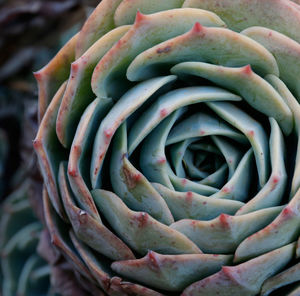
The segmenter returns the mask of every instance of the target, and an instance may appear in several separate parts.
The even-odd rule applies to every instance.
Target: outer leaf
[[[300,11],[299,7],[290,1],[282,0],[266,0],[262,1],[258,0],[251,1],[245,0],[186,0],[183,7],[191,7],[205,9],[214,12],[222,18],[228,26],[234,30],[239,31],[254,26],[263,26],[277,31],[299,42],[300,42],[300,33],[298,29],[300,25]]]
[[[134,23],[137,11],[139,11],[144,14],[149,14],[157,12],[171,9],[180,8],[185,0],[170,0],[166,1],[154,0],[148,1],[150,0],[123,0],[116,10],[114,17],[115,22],[116,26],[126,25]]]
[[[125,78],[126,70],[131,61],[140,53],[152,46],[170,38],[180,35],[187,31],[193,26],[196,21],[208,26],[224,26],[223,22],[214,14],[207,11],[192,9],[175,9],[161,12],[150,15],[144,15],[137,13],[135,22],[131,29],[124,35],[116,45],[111,48],[98,64],[92,77],[92,88],[97,97],[103,97],[111,96],[118,99],[118,95],[122,89],[122,84]]]
[[[79,240],[76,237],[73,232],[70,232],[70,237],[76,249],[79,253],[81,257],[84,261],[87,266],[96,279],[100,286],[103,290],[107,290],[109,287],[110,278],[113,274],[110,268],[109,269],[108,260],[105,258],[101,258],[101,262],[98,257],[99,256],[96,257],[88,247]]]
[[[95,42],[102,36],[115,27],[114,21],[113,17],[116,9],[123,0],[102,0],[93,12],[85,23],[79,34],[78,39],[79,40],[76,45],[76,58],[78,58]]]
[[[72,198],[72,193],[67,181],[66,170],[66,163],[61,162],[59,170],[59,184],[63,202],[74,231],[78,237],[92,248],[111,259],[115,260],[126,259],[132,259],[134,256],[130,249],[114,234],[105,226],[100,221],[95,219],[86,212],[76,206]]]
[[[91,153],[91,147],[90,142],[92,142],[96,133],[98,127],[101,121],[112,105],[112,101],[109,99],[95,99],[86,109],[81,118],[75,135],[69,155],[68,168],[68,178],[73,192],[80,207],[97,219],[101,220],[95,205],[89,189],[90,185],[89,174],[89,169],[86,164],[90,162],[89,154]]]
[[[189,255],[162,255],[149,250],[147,255],[143,258],[136,260],[114,262],[112,265],[112,269],[124,276],[131,278],[160,289],[171,291],[179,291],[183,289],[188,285],[199,279],[203,278],[220,270],[222,265],[230,263],[233,257],[229,255],[187,254]]]
[[[63,209],[58,191],[57,182],[57,177],[59,165],[60,161],[66,157],[65,152],[62,148],[57,138],[55,131],[55,123],[59,106],[64,92],[66,87],[66,82],[61,85],[61,86],[52,100],[40,125],[38,133],[33,143],[35,149],[37,153],[40,166],[41,170],[44,180],[47,180],[46,184],[47,190],[52,203],[57,213],[63,218],[65,218],[65,214]]]
[[[264,281],[287,265],[290,260],[292,259],[294,250],[295,244],[290,244],[288,245],[246,262],[232,267],[224,266],[221,271],[213,275],[193,284],[184,290],[182,296],[216,296],[218,293],[223,296],[238,296],[242,295],[253,296],[258,294]]]
[[[135,250],[141,254],[145,254],[149,249],[163,253],[174,254],[198,254],[202,252],[186,237],[180,233],[158,222],[146,213],[144,212],[135,212],[126,207],[120,198],[113,193],[108,191],[96,189],[92,193],[96,203],[102,213],[116,232]]]
[[[271,74],[278,76],[278,67],[274,58],[264,47],[257,42],[245,36],[223,28],[210,28],[202,26],[200,23],[196,23],[190,31],[182,35],[178,36],[156,45],[138,55],[132,62],[128,68],[127,73],[128,79],[132,81],[140,81],[157,75],[160,71],[162,63],[165,67],[186,61],[197,61],[232,67],[237,67],[244,66],[249,64],[259,73],[264,75]]]
[[[39,71],[34,73],[34,75],[38,83],[39,91],[39,120],[41,121],[48,106],[58,89],[62,84],[68,78],[70,71],[70,65],[75,59],[75,49],[76,43],[78,39],[78,33],[67,43],[65,45],[50,62]]]
[[[300,188],[296,194],[286,207],[285,207],[274,221],[267,226],[246,239],[240,244],[236,251],[235,256],[235,261],[238,262],[245,259],[252,258],[259,255],[274,249],[282,246],[295,240],[299,237],[300,227],[300,213],[299,215],[300,207]]]
[[[56,130],[58,138],[64,147],[70,147],[74,136],[79,119],[84,110],[90,102],[95,98],[91,88],[91,79],[94,68],[99,61],[110,48],[129,30],[130,26],[123,26],[110,31],[96,42],[79,58],[71,64],[71,71],[66,89],[59,110],[56,125]]]
[[[233,253],[240,242],[254,233],[263,228],[275,219],[282,209],[282,207],[275,207],[273,208],[264,209],[240,216],[230,216],[222,213],[221,215],[214,219],[209,221],[201,221],[185,219],[172,224],[171,228],[175,229],[186,235],[189,238],[206,253],[224,253],[228,254]]]
[[[51,237],[51,241],[53,245],[59,249],[59,250],[71,264],[74,268],[74,270],[78,271],[80,275],[84,276],[86,278],[93,278],[93,276],[89,270],[83,262],[80,256],[74,251],[74,247],[70,239],[66,230],[63,226],[64,226],[59,219],[51,204],[47,191],[44,188],[43,193],[43,201],[45,217],[45,221]]]
[[[258,27],[253,27],[245,30],[240,33],[245,35],[258,42],[268,49],[274,56],[277,62],[279,69],[280,73],[280,77],[294,94],[297,96],[298,100],[300,100],[300,79],[298,73],[300,66],[300,44],[297,42],[280,33],[266,28]]]
[[[265,281],[262,287],[261,294],[262,296],[266,296],[270,294],[272,291],[278,288],[289,284],[300,280],[300,263],[297,264],[291,267],[272,277]]]

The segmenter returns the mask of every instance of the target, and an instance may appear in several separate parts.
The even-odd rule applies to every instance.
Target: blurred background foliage
[[[77,296],[87,295],[78,284],[71,267],[53,247],[50,242],[50,237],[46,230],[42,231],[43,216],[42,205],[42,183],[32,146],[38,125],[37,119],[38,91],[36,82],[32,73],[43,67],[58,51],[80,28],[87,17],[100,0],[0,0],[0,255],[0,296],[15,295],[68,295]],[[32,227],[28,223],[40,225],[39,231],[32,235],[25,242],[21,235],[26,229]],[[39,290],[41,286],[35,283],[43,283],[43,292]],[[51,287],[46,285],[44,281],[51,281]]]
[[[45,65],[71,36],[75,34],[94,7],[98,4],[100,0],[58,0],[54,1],[48,0],[0,0],[0,201],[19,185],[28,174],[36,173],[32,148],[32,143],[37,127],[36,113],[37,109],[37,86],[32,73]]]

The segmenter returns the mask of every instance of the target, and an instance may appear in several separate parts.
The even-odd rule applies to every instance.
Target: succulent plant
[[[275,290],[290,288],[290,295],[299,295],[300,269],[300,185],[300,86],[300,5],[288,0],[150,0],[102,0],[77,34],[73,37],[44,68],[35,73],[39,88],[39,107],[40,127],[34,143],[45,185],[43,200],[45,218],[52,242],[73,266],[82,283],[88,283],[109,295],[268,295]]]
[[[1,208],[1,217],[0,230],[1,238],[0,242],[1,258],[1,266],[0,270],[2,275],[1,284],[1,291],[3,296],[13,296],[17,295],[30,296],[55,295],[51,292],[50,285],[50,266],[36,252],[36,248],[38,244],[42,228],[42,224],[35,216],[31,207],[28,197],[30,193],[30,183],[25,181],[19,189],[15,191],[6,199]]]

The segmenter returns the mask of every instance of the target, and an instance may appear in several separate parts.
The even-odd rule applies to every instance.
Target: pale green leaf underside
[[[157,221],[148,214],[144,212],[136,212],[129,209],[118,196],[111,192],[103,190],[97,189],[91,192],[100,211],[104,216],[118,235],[129,245],[140,254],[146,254],[148,250],[156,251],[161,253],[174,254],[198,254],[203,252],[190,240],[185,236],[179,232]]]
[[[288,264],[293,257],[295,244],[290,244],[246,262],[235,266],[223,266],[221,271],[200,281],[194,283],[184,290],[183,295],[190,296],[190,295],[205,296],[216,296],[218,293],[223,296],[241,296],[239,295],[255,296],[260,290],[261,286],[266,279],[275,274]]]
[[[136,260],[114,262],[112,265],[112,269],[122,275],[163,290],[174,291],[180,291],[190,284],[216,272],[221,269],[222,265],[229,264],[232,259],[232,255],[219,255],[199,254],[177,255],[163,255],[150,251],[146,256],[140,259]]]

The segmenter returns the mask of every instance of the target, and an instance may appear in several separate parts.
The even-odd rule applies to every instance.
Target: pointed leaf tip
[[[146,15],[143,14],[138,10],[136,14],[135,23],[135,24],[139,24],[140,23],[144,20],[146,19]]]
[[[42,78],[42,74],[41,71],[36,71],[38,72],[33,72],[33,74],[35,78],[38,82],[40,82]]]
[[[242,68],[242,73],[247,74],[245,75],[250,75],[252,73],[252,69],[250,64],[246,65],[246,66]]]
[[[192,32],[195,33],[199,33],[204,31],[204,26],[203,26],[198,22],[196,22],[192,29]]]

